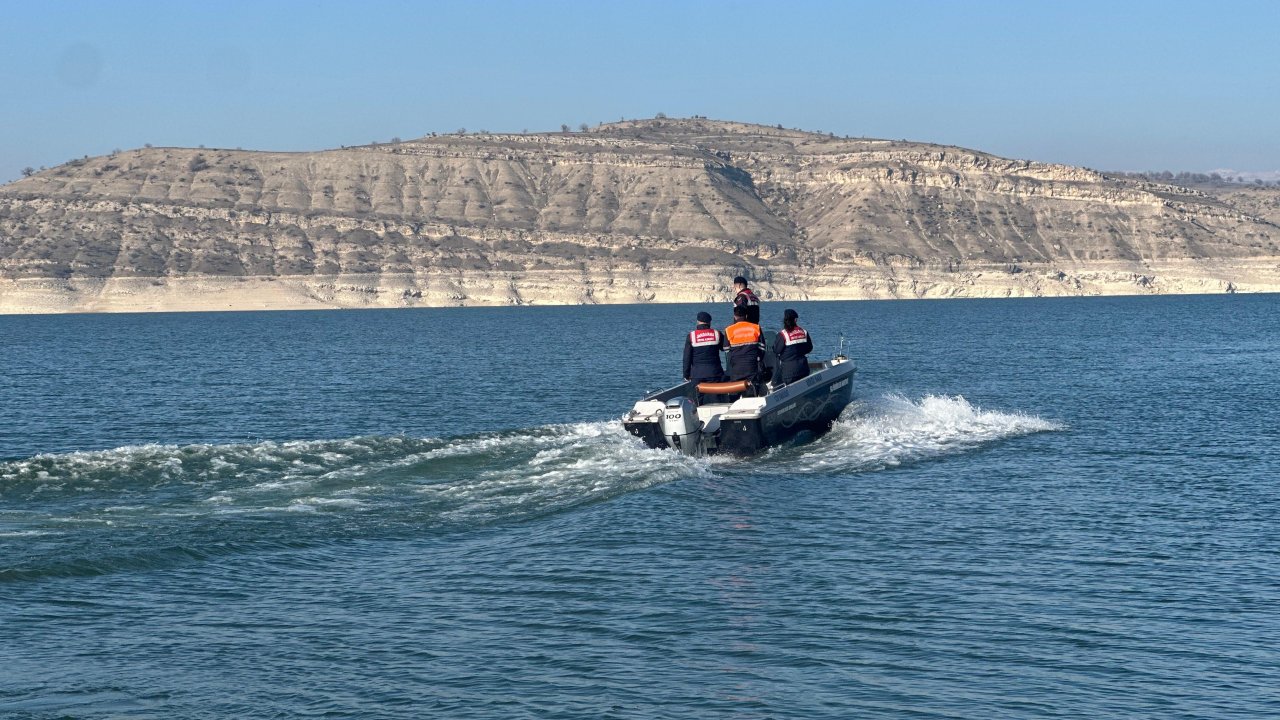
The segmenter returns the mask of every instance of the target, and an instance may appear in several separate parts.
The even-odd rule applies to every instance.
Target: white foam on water
[[[460,440],[441,447],[430,450],[415,457],[415,459],[439,459],[488,453],[503,447],[509,439],[498,436],[492,436],[466,440]]]
[[[1022,413],[983,409],[970,403],[962,396],[925,396],[914,402],[899,394],[887,394],[850,406],[829,433],[811,444],[778,449],[770,454],[769,462],[791,465],[788,469],[807,474],[874,470],[966,451],[1002,440],[1038,433],[1066,429],[1062,423]]]
[[[312,486],[315,482],[315,478],[293,479],[292,475],[284,478],[265,481],[240,490],[240,492],[247,493],[268,493],[277,492],[283,490],[293,490]]]
[[[417,492],[447,508],[445,515],[451,520],[490,519],[506,515],[551,510],[602,499],[682,478],[704,475],[711,471],[707,462],[671,452],[649,450],[629,435],[615,421],[539,427],[537,433],[519,439],[519,447],[506,447],[506,462],[455,482],[423,486]]]
[[[318,497],[309,497],[298,501],[322,508],[362,508],[367,504],[357,499],[349,498]]]
[[[191,514],[208,516],[384,510],[397,518],[438,518],[448,522],[489,521],[507,516],[553,511],[709,471],[710,464],[671,452],[647,450],[615,421],[544,426],[455,438],[364,437],[323,441],[264,442],[222,445],[140,445],[101,451],[46,455],[0,464],[0,500],[8,491],[28,500],[48,496],[48,513],[43,518],[105,523],[112,516],[130,515],[132,522]],[[155,504],[137,502],[150,496],[157,498]]]
[[[279,512],[294,513],[307,513],[328,512],[338,510],[360,509],[366,507],[365,503],[352,499],[316,497],[305,497],[296,499],[284,506],[271,506],[256,508],[257,512],[271,514]]]

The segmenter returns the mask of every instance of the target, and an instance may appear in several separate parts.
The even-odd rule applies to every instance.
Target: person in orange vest
[[[734,309],[735,323],[724,330],[725,341],[728,351],[729,381],[748,380],[753,384],[761,381],[764,344],[760,326],[747,320],[747,308],[737,305]]]
[[[691,380],[699,382],[721,382],[725,379],[720,357],[720,353],[724,344],[724,336],[720,331],[710,327],[712,319],[709,313],[699,312],[696,317],[697,323],[695,329],[686,335],[683,356],[683,378],[687,381]]]
[[[733,279],[735,292],[734,308],[742,307],[746,309],[747,313],[745,317],[747,321],[758,325],[760,321],[760,306],[759,299],[749,287],[746,278],[742,276],[738,276]]]
[[[775,377],[775,382],[787,384],[797,381],[809,375],[810,371],[807,356],[813,349],[812,337],[797,324],[798,314],[794,309],[785,309],[783,317],[783,327],[774,338],[773,353],[778,359],[778,371]]]

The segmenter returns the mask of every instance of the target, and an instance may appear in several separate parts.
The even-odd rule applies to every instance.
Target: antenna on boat
[[[847,359],[844,353],[845,336],[842,331],[839,335],[839,348],[837,353],[835,357],[837,359]]]

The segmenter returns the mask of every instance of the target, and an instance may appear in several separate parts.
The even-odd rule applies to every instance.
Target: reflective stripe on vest
[[[779,332],[784,337],[784,344],[788,346],[804,343],[808,339],[806,331],[802,328],[798,326],[789,331],[784,329]]]
[[[758,306],[759,302],[758,298],[749,288],[739,292],[735,298],[735,306],[739,305],[746,306]]]
[[[716,346],[720,344],[720,335],[718,330],[709,328],[700,328],[691,331],[689,336],[691,347],[697,347]]]
[[[759,326],[753,323],[745,322],[738,322],[726,328],[725,333],[731,347],[735,347],[755,343],[759,343],[761,339],[761,334]]]

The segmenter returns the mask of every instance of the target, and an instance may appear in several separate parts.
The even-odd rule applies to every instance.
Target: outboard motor
[[[669,446],[687,455],[701,455],[701,423],[698,418],[696,406],[688,397],[682,396],[667,399],[661,422],[664,436]]]

